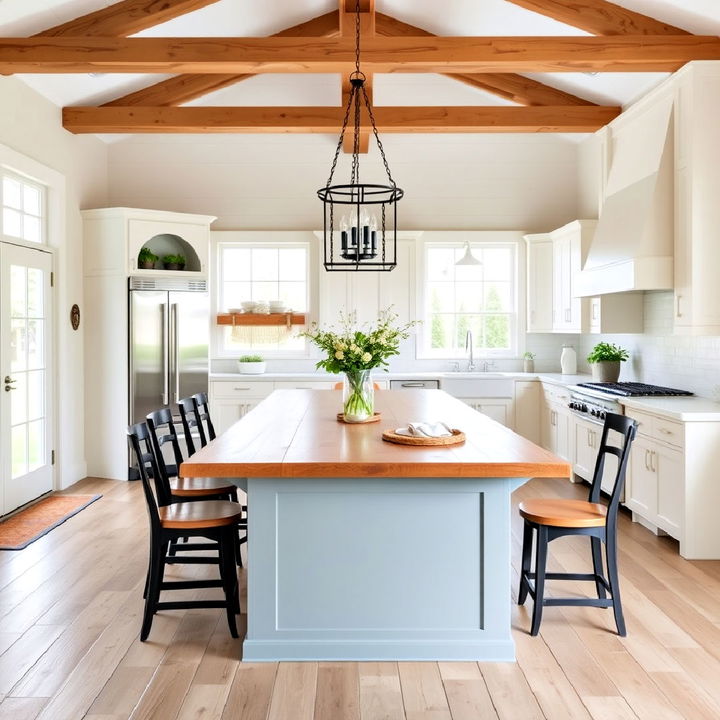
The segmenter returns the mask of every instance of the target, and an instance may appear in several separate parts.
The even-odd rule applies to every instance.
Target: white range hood
[[[587,297],[620,292],[673,289],[674,197],[672,111],[672,101],[653,105],[639,115],[635,112],[627,119],[622,117],[611,126],[612,158],[604,200],[597,227],[583,268],[576,278],[576,296]]]

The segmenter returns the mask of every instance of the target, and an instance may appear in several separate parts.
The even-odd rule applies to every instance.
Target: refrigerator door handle
[[[164,406],[167,406],[169,402],[169,359],[168,355],[169,341],[169,320],[167,312],[167,304],[163,302],[160,306],[162,330],[162,354],[163,376],[163,388],[162,401]]]
[[[175,403],[178,403],[180,398],[180,363],[179,340],[179,326],[178,303],[172,303],[172,326],[174,369],[175,391]]]

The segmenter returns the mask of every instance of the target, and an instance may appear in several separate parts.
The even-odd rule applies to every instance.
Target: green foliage
[[[523,353],[523,359],[532,360],[534,360],[535,356],[535,353],[528,351],[527,351]]]
[[[487,315],[485,321],[485,348],[507,348],[509,345],[509,319],[507,315]],[[491,286],[488,292],[485,305],[485,310],[489,312],[496,311],[502,311],[502,301],[499,294],[494,286]]]
[[[162,257],[163,263],[169,264],[173,264],[184,265],[186,261],[185,256],[179,254],[177,255],[169,254]]]
[[[400,342],[410,336],[409,330],[417,323],[413,322],[401,326],[397,324],[397,315],[389,309],[380,312],[375,328],[357,327],[355,312],[349,315],[340,314],[341,321],[339,330],[320,330],[315,323],[309,330],[300,333],[300,337],[305,337],[327,353],[327,357],[316,364],[316,368],[322,368],[331,373],[351,373],[377,367],[387,367],[389,358],[399,353]]]
[[[433,290],[431,302],[431,309],[432,313],[431,324],[431,347],[435,349],[445,348],[445,334],[442,317],[438,313],[441,307],[438,295],[436,290]]]
[[[159,259],[157,255],[154,254],[150,248],[144,247],[140,250],[138,257],[138,261],[142,263],[149,262],[155,263]]]
[[[613,344],[605,342],[602,342],[595,345],[587,358],[587,362],[591,364],[601,362],[608,361],[612,362],[619,361],[625,362],[629,357],[628,351]]]
[[[262,356],[258,355],[241,355],[238,360],[239,362],[248,363],[254,363],[263,362]]]

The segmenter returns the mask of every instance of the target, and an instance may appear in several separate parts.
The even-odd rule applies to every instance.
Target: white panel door
[[[2,487],[1,513],[5,514],[51,490],[53,484],[52,461],[52,373],[51,282],[52,256],[47,252],[0,242],[0,391],[0,483]]]

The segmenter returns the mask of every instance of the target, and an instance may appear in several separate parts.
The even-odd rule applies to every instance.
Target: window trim
[[[513,249],[514,269],[512,276],[512,295],[514,303],[514,312],[510,313],[511,323],[511,350],[475,348],[474,353],[476,358],[499,359],[516,359],[522,356],[526,346],[525,287],[525,248],[521,232],[513,231],[477,231],[475,232],[449,232],[438,238],[427,237],[417,244],[416,273],[416,316],[422,320],[418,327],[415,357],[419,360],[445,361],[450,362],[465,359],[466,353],[460,350],[455,354],[447,352],[438,355],[427,351],[426,344],[427,335],[430,331],[429,314],[427,310],[429,299],[426,268],[427,264],[427,250],[432,247],[449,247],[458,249],[464,247],[465,242],[469,242],[471,248],[509,248]]]
[[[48,199],[49,187],[35,179],[17,171],[5,165],[0,164],[0,237],[6,241],[32,248],[48,247],[48,211],[49,203]],[[2,218],[2,210],[6,207],[10,208],[4,204],[2,179],[6,177],[38,190],[40,194],[40,213],[39,217],[40,223],[40,242],[28,241],[23,237],[19,237],[5,233]],[[32,215],[21,210],[22,215]]]
[[[225,347],[223,336],[225,326],[219,326],[214,320],[217,314],[225,309],[220,306],[223,281],[222,264],[220,260],[224,248],[232,247],[283,248],[304,248],[307,254],[306,282],[308,327],[317,314],[313,299],[317,296],[315,275],[313,268],[316,261],[316,249],[311,239],[301,239],[301,233],[289,232],[256,233],[245,231],[213,231],[211,235],[211,254],[214,259],[211,276],[211,309],[213,321],[213,330],[211,334],[211,357],[218,359],[236,359],[249,351],[231,350]],[[287,359],[296,360],[311,359],[312,355],[310,345],[306,339],[303,350],[291,351],[262,351],[263,357],[268,360],[278,360]],[[258,235],[273,235],[269,237],[258,240]]]

